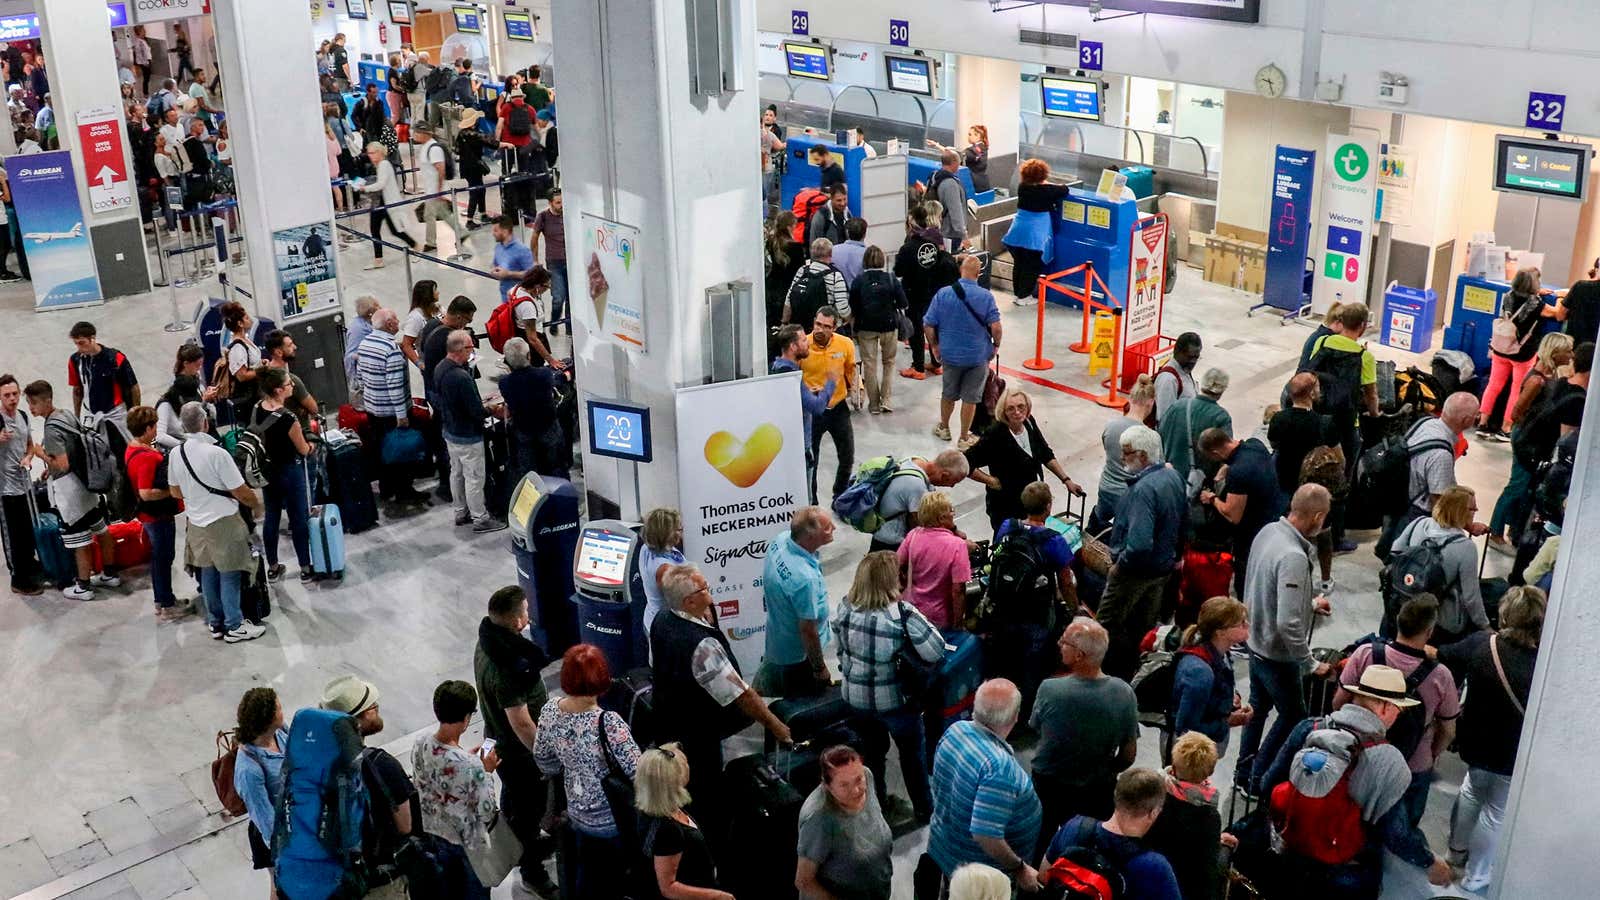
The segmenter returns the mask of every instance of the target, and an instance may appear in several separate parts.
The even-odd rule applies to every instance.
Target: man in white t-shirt
[[[432,125],[420,123],[413,127],[416,143],[414,151],[420,159],[418,170],[419,187],[424,195],[436,194],[444,189],[447,149],[435,139]],[[422,219],[425,229],[424,251],[436,250],[437,222],[443,220],[454,232],[458,253],[449,259],[466,259],[472,256],[464,244],[466,233],[459,220],[453,200],[446,196],[422,201]]]
[[[207,622],[213,639],[234,643],[259,638],[266,629],[244,620],[241,608],[242,580],[255,575],[256,567],[250,544],[250,528],[240,513],[241,503],[258,516],[262,511],[261,501],[245,483],[231,456],[207,432],[207,414],[203,403],[189,402],[180,409],[180,419],[187,437],[168,461],[171,492],[184,502],[187,519],[186,558],[199,568]]]
[[[537,266],[527,277],[507,294],[506,302],[513,304],[512,318],[517,332],[527,340],[531,348],[546,364],[559,371],[566,367],[550,351],[541,331],[545,319],[544,296],[550,290],[551,278],[547,270]]]

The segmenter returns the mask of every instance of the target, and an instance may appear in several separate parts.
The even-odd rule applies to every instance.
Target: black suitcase
[[[259,626],[271,613],[270,591],[265,560],[259,551],[252,550],[257,565],[252,579],[241,584],[240,605],[243,618]]]
[[[834,684],[822,693],[811,697],[785,698],[772,701],[769,706],[775,717],[789,727],[794,741],[804,742],[831,728],[849,723],[859,715],[843,700],[839,687]]]
[[[611,687],[600,699],[601,708],[617,713],[627,723],[635,741],[641,748],[654,744],[658,737],[653,698],[653,671],[648,667],[639,667],[615,677]]]
[[[729,843],[732,847],[725,866],[723,886],[736,896],[793,900],[797,895],[791,876],[797,865],[798,817],[808,791],[796,788],[782,773],[795,773],[797,761],[811,760],[800,769],[816,767],[816,751],[800,751],[742,757],[731,762],[725,767],[725,786],[730,822]]]
[[[485,455],[485,478],[484,493],[486,509],[491,518],[506,519],[509,506],[510,495],[514,485],[510,483],[512,446],[508,423],[504,419],[491,418],[486,422],[484,435]]]
[[[328,445],[326,461],[330,497],[339,508],[344,520],[344,529],[347,534],[359,533],[378,525],[378,508],[366,467],[360,442],[356,440],[347,440],[337,445]]]
[[[1308,717],[1321,717],[1329,715],[1333,710],[1334,697],[1340,685],[1339,674],[1344,658],[1343,651],[1332,648],[1313,648],[1311,653],[1316,663],[1329,663],[1331,669],[1327,676],[1323,677],[1308,674],[1303,677],[1303,687]]]

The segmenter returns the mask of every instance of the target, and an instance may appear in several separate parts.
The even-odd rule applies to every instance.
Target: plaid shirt
[[[881,713],[896,711],[906,704],[895,675],[894,656],[903,643],[909,640],[919,657],[930,663],[941,661],[945,652],[944,639],[938,630],[914,607],[902,601],[887,609],[865,611],[855,609],[847,601],[841,602],[833,627],[839,640],[838,655],[843,676],[842,697],[854,708]]]

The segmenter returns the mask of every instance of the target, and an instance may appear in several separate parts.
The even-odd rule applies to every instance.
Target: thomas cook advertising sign
[[[707,579],[723,631],[727,634],[744,675],[752,678],[763,654],[767,613],[763,599],[762,580],[767,541],[787,526],[794,511],[806,503],[805,448],[800,406],[800,376],[797,372],[683,389],[676,392],[678,478],[684,527],[684,550],[687,561],[699,567]]]

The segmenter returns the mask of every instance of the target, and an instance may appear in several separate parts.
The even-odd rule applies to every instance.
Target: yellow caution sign
[[[1115,342],[1117,318],[1112,313],[1101,311],[1094,314],[1093,327],[1088,364],[1088,374],[1093,375],[1104,373],[1108,375],[1111,371]]]

